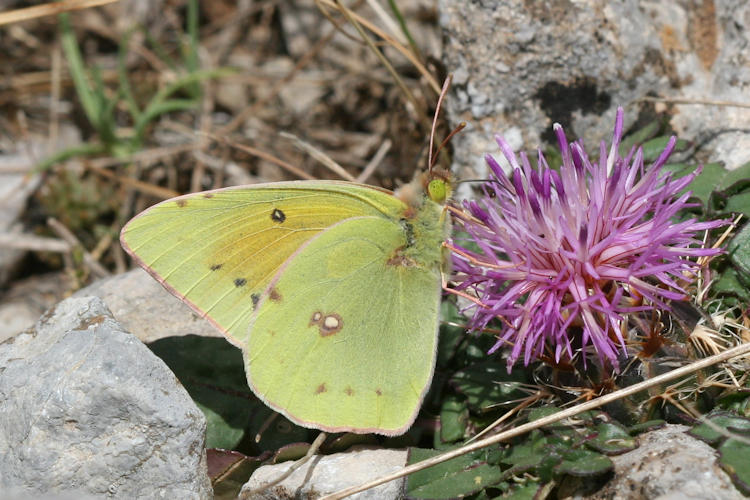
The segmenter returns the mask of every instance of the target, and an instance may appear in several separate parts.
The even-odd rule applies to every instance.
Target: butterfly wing
[[[346,219],[365,216],[392,217],[403,209],[403,203],[388,193],[369,186],[340,182],[323,181],[275,183],[229,188],[182,196],[155,205],[130,221],[122,231],[121,240],[123,246],[133,258],[172,293],[186,302],[197,312],[210,320],[236,344],[244,347],[236,338],[246,336],[255,309],[268,285],[286,260],[303,244],[324,230]]]
[[[415,239],[434,238],[430,245],[439,248],[443,235],[441,227],[423,234],[402,220],[377,217],[360,217],[342,221],[312,238],[290,257],[270,284],[265,298],[260,305],[247,339],[246,370],[252,389],[266,403],[295,422],[333,432],[375,432],[393,436],[405,432],[414,420],[431,379],[435,361],[441,280],[438,262],[410,255],[408,250],[419,245]],[[431,217],[439,218],[440,208],[436,206]]]

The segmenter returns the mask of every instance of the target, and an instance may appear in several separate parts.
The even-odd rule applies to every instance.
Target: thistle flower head
[[[475,250],[455,245],[453,255],[457,290],[475,294],[471,327],[482,330],[496,317],[504,328],[491,352],[504,345],[512,345],[507,369],[522,355],[525,365],[544,353],[559,362],[562,356],[572,359],[575,351],[592,346],[602,366],[609,360],[616,368],[618,347],[625,348],[624,332],[627,314],[653,309],[668,310],[670,301],[687,299],[686,286],[694,280],[699,269],[694,257],[715,255],[722,250],[702,247],[699,232],[724,225],[725,221],[700,222],[694,219],[677,220],[678,212],[688,206],[689,193],[679,194],[701,170],[677,179],[662,169],[676,143],[674,136],[652,166],[644,166],[643,149],[631,150],[624,158],[618,153],[623,131],[623,110],[618,110],[610,151],[602,141],[598,162],[590,161],[580,141],[569,143],[560,125],[554,126],[563,163],[558,170],[551,169],[540,150],[535,169],[525,154],[516,155],[502,137],[495,137],[513,172],[508,177],[491,155],[485,158],[493,174],[480,200],[464,202],[464,212],[457,218]]]

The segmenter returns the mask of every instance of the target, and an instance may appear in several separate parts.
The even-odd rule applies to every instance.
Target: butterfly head
[[[443,205],[451,196],[452,192],[452,178],[450,172],[434,168],[422,176],[424,181],[422,181],[424,192],[430,200]]]

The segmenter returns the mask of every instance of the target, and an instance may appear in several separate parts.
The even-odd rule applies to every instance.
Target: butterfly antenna
[[[450,73],[446,78],[444,82],[439,96],[434,115],[432,125],[429,144],[428,163],[428,171],[431,172],[434,165],[432,152],[434,143],[434,137],[438,118],[442,102],[450,86],[452,76]],[[438,150],[435,155],[435,159],[437,156]]]
[[[462,130],[467,126],[467,122],[461,122],[443,141],[437,149],[435,153],[434,160],[431,160],[429,169],[431,170],[434,165],[437,161],[437,157],[442,150],[455,135]]]

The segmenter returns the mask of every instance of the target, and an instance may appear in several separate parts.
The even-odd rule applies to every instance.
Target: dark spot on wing
[[[257,308],[260,298],[260,295],[257,293],[252,293],[251,295],[251,299],[253,307],[253,309]]]
[[[242,286],[246,285],[247,281],[245,278],[236,278],[234,281],[234,285],[237,287],[242,287]]]
[[[382,391],[379,387],[377,390],[376,388],[376,392],[375,390],[377,396],[382,396]]]
[[[327,387],[326,387],[325,383],[321,383],[316,389],[315,394],[319,394],[323,393],[327,391]]]
[[[211,198],[215,195],[211,193],[204,193],[203,196],[205,198]]]
[[[344,391],[347,396],[353,396],[354,392],[352,388],[349,386],[348,385]]]
[[[272,220],[279,223],[283,223],[286,219],[286,214],[285,216],[284,212],[279,209],[274,209],[271,215]]]
[[[214,264],[210,266],[210,270],[212,271],[216,271],[222,268],[223,264]]]
[[[336,334],[342,330],[343,326],[343,320],[341,316],[335,313],[324,314],[319,311],[315,311],[312,315],[308,324],[308,326],[318,326],[320,337],[325,337]]]
[[[275,302],[279,302],[283,299],[281,295],[276,288],[272,288],[269,292],[269,299]]]
[[[181,208],[186,206],[187,204],[187,200],[185,199],[177,199],[176,202],[177,206]]]

